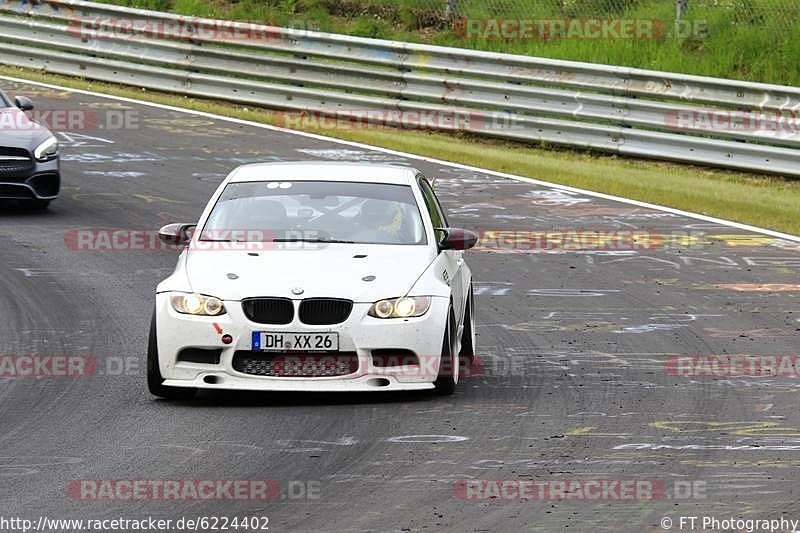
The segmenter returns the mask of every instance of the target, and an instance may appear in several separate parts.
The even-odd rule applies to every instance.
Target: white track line
[[[506,178],[552,188],[660,211],[703,221],[759,233],[800,243],[800,236],[793,235],[768,229],[668,207],[587,190],[525,177],[442,160],[428,157],[315,134],[283,128],[271,125],[183,108],[101,93],[0,75],[0,79],[87,95],[188,114],[295,135],[398,156]]]

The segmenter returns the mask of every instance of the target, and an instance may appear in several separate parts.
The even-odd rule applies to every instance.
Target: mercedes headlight
[[[405,297],[381,300],[373,304],[368,313],[371,316],[382,319],[391,318],[405,318],[422,316],[428,311],[431,301],[431,297],[427,296],[420,296],[416,297]]]
[[[55,158],[58,154],[59,145],[57,139],[53,136],[52,136],[34,148],[34,155],[35,159],[41,162],[47,161]]]
[[[188,293],[176,293],[170,296],[171,304],[174,310],[180,313],[185,314],[204,316],[214,316],[221,315],[226,313],[223,302],[216,297],[198,294]]]

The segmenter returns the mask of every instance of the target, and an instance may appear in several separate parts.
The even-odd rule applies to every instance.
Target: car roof
[[[281,162],[259,163],[243,165],[235,169],[228,178],[228,182],[269,181],[279,180],[296,181],[312,180],[317,181],[331,181],[377,183],[410,185],[414,183],[418,171],[411,167],[397,165],[385,164],[350,162],[333,162],[300,161],[296,162]]]

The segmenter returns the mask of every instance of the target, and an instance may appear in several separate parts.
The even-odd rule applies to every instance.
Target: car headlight
[[[416,297],[405,297],[381,300],[373,304],[368,313],[371,316],[382,319],[389,318],[402,318],[417,317],[425,314],[428,310],[432,299],[428,296],[418,296]]]
[[[171,304],[174,310],[180,313],[185,314],[205,316],[214,316],[221,315],[226,313],[223,302],[219,299],[215,297],[198,294],[184,293],[177,293],[170,296]]]
[[[34,149],[34,155],[35,159],[42,162],[55,158],[58,153],[59,144],[56,138],[52,136],[40,144]]]

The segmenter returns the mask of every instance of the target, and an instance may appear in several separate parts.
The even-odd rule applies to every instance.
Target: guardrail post
[[[676,22],[682,19],[688,6],[688,0],[677,0],[676,5]]]
[[[449,21],[455,18],[457,14],[457,0],[446,0],[445,16]]]

